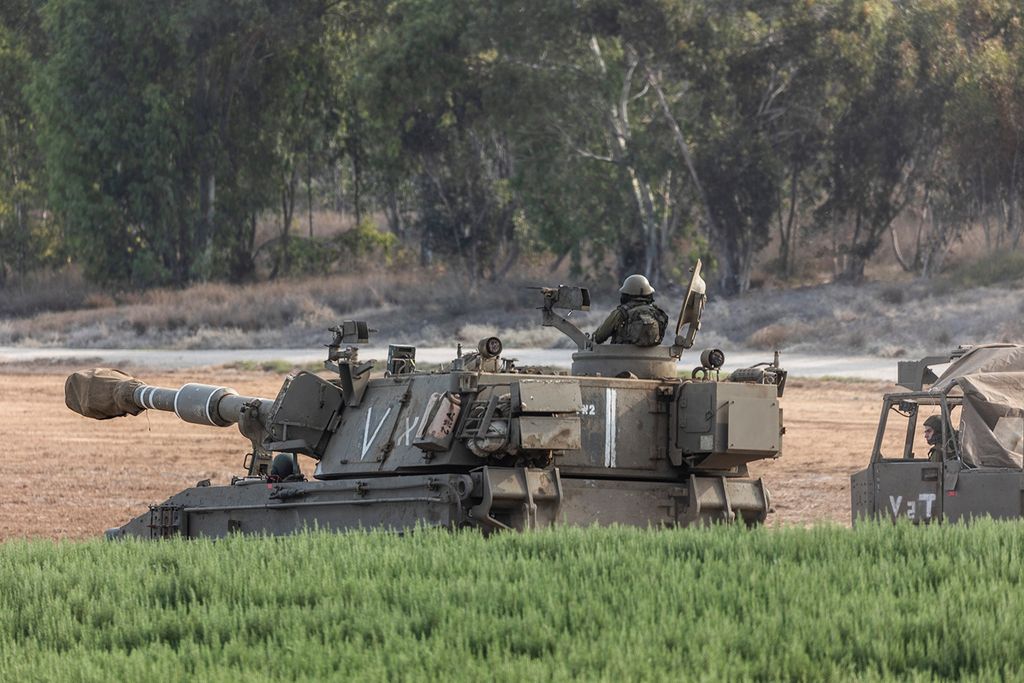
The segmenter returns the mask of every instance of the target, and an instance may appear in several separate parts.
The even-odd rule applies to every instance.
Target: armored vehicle
[[[400,530],[421,525],[520,530],[556,524],[682,525],[727,519],[752,524],[763,521],[771,508],[769,494],[761,480],[748,478],[747,463],[780,455],[782,430],[780,402],[787,374],[775,362],[734,372],[727,382],[717,377],[725,356],[717,349],[703,352],[700,366],[680,378],[679,358],[692,346],[706,297],[698,261],[677,320],[672,346],[598,345],[558,311],[588,310],[591,298],[587,289],[564,286],[538,289],[544,325],[557,327],[577,344],[570,374],[536,374],[503,356],[501,340],[492,336],[437,371],[418,371],[413,346],[391,345],[383,373],[373,373],[373,363],[360,361],[358,344],[367,343],[370,331],[364,322],[348,321],[334,327],[325,365],[331,377],[302,371],[287,378],[275,399],[239,396],[230,388],[189,383],[177,389],[152,387],[115,370],[75,372],[66,382],[66,405],[87,417],[103,419],[152,410],[173,411],[182,421],[215,427],[236,424],[248,443],[243,475],[220,487],[204,481],[151,508],[122,527],[108,530],[108,537],[222,536],[231,532],[282,534],[309,526],[332,529],[382,527]],[[302,473],[312,464],[312,481]]]
[[[864,518],[906,518],[916,522],[955,521],[980,516],[1011,518],[1021,517],[1024,482],[1024,347],[1015,345],[988,345],[960,348],[951,353],[898,364],[898,383],[909,391],[885,395],[869,466],[851,477],[852,514],[854,522]],[[930,366],[951,364],[939,377]],[[918,424],[929,438],[928,442],[918,436]]]

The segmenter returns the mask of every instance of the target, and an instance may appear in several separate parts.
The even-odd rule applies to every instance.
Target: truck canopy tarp
[[[978,467],[1000,467],[1021,469],[1024,462],[1024,386],[1024,372],[998,372],[974,374],[958,378],[957,383],[963,392],[963,404],[961,420],[961,440],[962,456],[965,463]]]
[[[1011,344],[994,344],[975,347],[953,362],[931,387],[929,391],[944,394],[963,391],[960,440],[963,460],[966,464],[977,467],[996,467],[1021,469],[1024,462],[1024,346]]]
[[[944,393],[960,379],[965,376],[984,373],[1024,372],[1024,346],[1008,344],[992,344],[973,347],[965,354],[953,362],[930,388],[930,390]]]

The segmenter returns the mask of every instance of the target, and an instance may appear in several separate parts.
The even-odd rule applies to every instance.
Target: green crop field
[[[842,680],[1021,679],[1024,675],[1024,590],[1021,585],[1024,524],[984,522],[968,527],[866,526],[853,531],[833,527],[746,530],[732,527],[694,530],[572,529],[494,536],[426,530],[407,535],[313,533],[278,539],[237,537],[218,542],[106,543],[8,542],[0,545],[0,681],[418,680]]]

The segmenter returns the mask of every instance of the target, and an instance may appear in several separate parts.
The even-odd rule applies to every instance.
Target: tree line
[[[425,262],[443,261],[475,278],[501,279],[524,258],[543,251],[582,270],[612,263],[617,275],[645,271],[656,283],[679,277],[693,254],[709,259],[721,292],[738,293],[749,288],[754,260],[771,240],[779,245],[775,267],[783,278],[797,269],[806,235],[829,243],[836,279],[858,282],[867,263],[888,243],[906,271],[932,276],[967,228],[980,226],[992,252],[1020,246],[1024,117],[1024,12],[1016,0],[659,0],[464,0],[6,0],[0,17],[0,278],[75,260],[94,281],[146,286],[253,277],[261,257],[277,277],[329,259],[331,245],[311,238],[314,209],[344,209],[360,227],[379,217],[383,235],[369,227],[352,239],[398,242]],[[276,238],[257,244],[258,222],[273,222]],[[898,218],[915,226],[910,241],[893,227]]]

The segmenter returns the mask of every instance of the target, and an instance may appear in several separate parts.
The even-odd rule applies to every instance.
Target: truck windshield
[[[920,403],[909,400],[891,401],[879,446],[880,458],[887,460],[924,460],[941,461],[955,456],[954,441],[959,437],[960,405],[950,405],[951,424],[945,424],[946,442],[942,443],[943,420],[941,407],[936,404]]]

